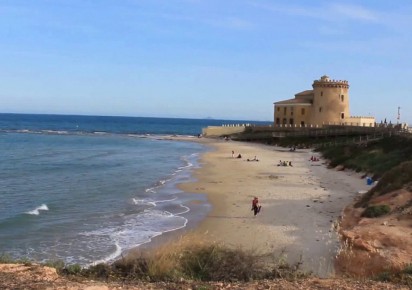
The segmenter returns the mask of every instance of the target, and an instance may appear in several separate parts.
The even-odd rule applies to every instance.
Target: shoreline
[[[187,227],[170,234],[155,237],[167,243],[168,237],[175,237],[192,233],[213,241],[220,242],[228,246],[255,251],[260,254],[272,252],[292,264],[301,262],[303,270],[310,271],[321,277],[328,277],[334,274],[334,259],[340,246],[339,237],[334,229],[343,210],[362,191],[368,188],[358,174],[351,172],[340,172],[328,168],[319,162],[312,164],[309,160],[311,155],[319,155],[307,149],[291,152],[287,149],[255,143],[237,142],[202,138],[196,141],[212,148],[212,150],[202,153],[198,161],[200,166],[191,173],[195,181],[178,185],[178,188],[188,193],[204,193],[212,207],[208,215],[192,228]],[[258,196],[262,205],[262,212],[255,217],[251,211],[251,201],[254,196]],[[292,161],[293,167],[276,166],[279,160]],[[242,159],[231,158],[232,150],[243,155]],[[247,162],[247,158],[252,159],[256,155],[260,162]],[[153,245],[160,244],[154,241]]]

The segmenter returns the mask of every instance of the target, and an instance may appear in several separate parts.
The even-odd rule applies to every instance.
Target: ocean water
[[[218,120],[73,116],[6,114],[0,114],[0,254],[6,254],[14,258],[26,258],[41,262],[55,260],[84,265],[112,261],[132,248],[149,242],[158,235],[186,227],[192,218],[201,219],[211,209],[204,194],[185,193],[176,188],[177,184],[192,180],[191,171],[198,166],[197,161],[200,154],[208,149],[200,144],[193,142],[171,141],[161,137],[169,135],[197,135],[204,126],[234,123],[252,123],[248,121],[226,121]]]

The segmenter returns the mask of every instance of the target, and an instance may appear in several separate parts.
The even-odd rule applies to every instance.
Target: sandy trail
[[[183,184],[179,187],[187,192],[206,193],[214,208],[195,231],[205,235],[212,240],[223,242],[228,245],[256,250],[260,253],[274,252],[278,254],[282,253],[288,262],[293,263],[302,259],[304,269],[312,271],[323,278],[334,274],[334,258],[339,247],[339,242],[334,227],[344,207],[350,203],[359,191],[368,189],[366,183],[358,174],[327,169],[321,162],[309,162],[310,156],[317,154],[309,150],[298,150],[292,153],[287,149],[251,143],[203,139],[209,145],[214,149],[201,156],[201,167],[195,171],[196,182]],[[258,196],[262,206],[261,213],[254,217],[251,208],[251,201],[254,196]],[[293,167],[276,166],[280,160],[292,161]],[[242,159],[231,158],[231,151],[242,154]],[[245,161],[257,157],[259,161]]]

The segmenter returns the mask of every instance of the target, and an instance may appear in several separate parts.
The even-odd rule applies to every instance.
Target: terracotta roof
[[[306,90],[301,92],[300,92],[294,95],[297,97],[298,96],[304,96],[313,95],[313,90]]]
[[[289,104],[293,105],[294,104],[300,104],[311,105],[312,103],[312,101],[308,99],[300,98],[293,98],[295,99],[291,99],[277,102],[273,103],[277,105]]]

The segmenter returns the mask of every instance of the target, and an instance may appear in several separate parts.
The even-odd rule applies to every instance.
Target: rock
[[[339,165],[335,167],[335,170],[338,171],[342,171],[346,168],[342,165]]]

